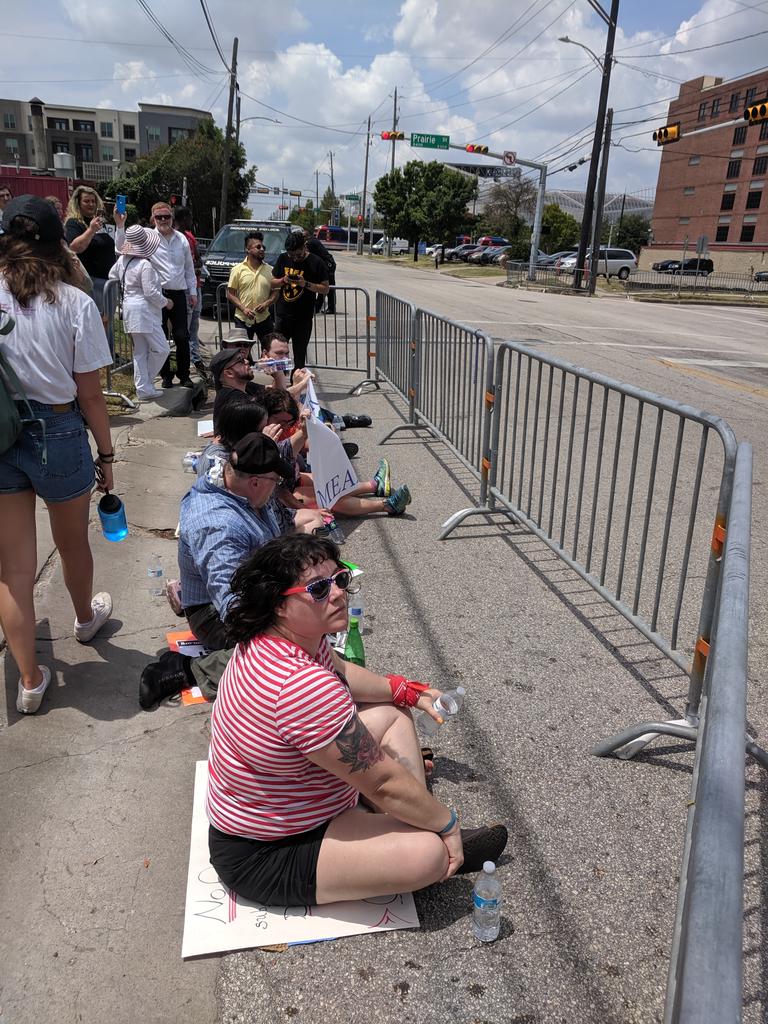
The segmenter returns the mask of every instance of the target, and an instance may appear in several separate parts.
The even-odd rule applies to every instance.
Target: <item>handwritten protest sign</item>
[[[300,404],[309,410],[310,416],[307,426],[310,458],[315,491],[318,507],[330,509],[344,495],[357,485],[358,479],[337,434],[322,423],[320,416],[320,404],[315,391],[312,379],[308,377],[306,389],[300,396]]]
[[[419,922],[412,894],[408,893],[325,905],[321,907],[285,907],[267,906],[242,899],[221,883],[209,861],[208,846],[208,825],[205,809],[207,778],[207,761],[196,763],[195,784],[182,956],[186,958],[245,948],[322,941],[349,935],[405,928],[419,928]]]

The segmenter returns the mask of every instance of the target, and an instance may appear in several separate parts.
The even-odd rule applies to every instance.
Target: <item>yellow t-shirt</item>
[[[248,308],[254,308],[268,299],[272,291],[272,267],[264,262],[255,272],[246,260],[232,268],[228,283],[228,288],[236,292],[240,302]],[[267,319],[270,314],[269,310],[256,314],[252,319],[247,316],[238,308],[235,312],[235,318],[246,324],[260,323]]]

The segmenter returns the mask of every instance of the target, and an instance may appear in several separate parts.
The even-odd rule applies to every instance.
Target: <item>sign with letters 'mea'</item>
[[[355,487],[358,480],[344,449],[338,435],[320,420],[320,406],[310,377],[306,393],[302,394],[301,401],[310,411],[310,418],[307,425],[310,456],[316,499],[318,507],[331,509],[336,502]]]

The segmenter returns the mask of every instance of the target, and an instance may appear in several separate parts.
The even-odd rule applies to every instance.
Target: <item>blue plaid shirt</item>
[[[201,477],[181,500],[178,557],[181,581],[182,602],[184,607],[213,603],[220,617],[224,618],[232,598],[230,586],[233,573],[254,550],[283,533],[271,504],[255,511],[245,498],[235,495]]]

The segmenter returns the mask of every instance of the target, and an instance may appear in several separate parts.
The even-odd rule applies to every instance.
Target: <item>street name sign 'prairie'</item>
[[[415,147],[444,149],[448,149],[450,137],[447,135],[441,135],[417,133],[412,133],[410,137],[410,144]]]

